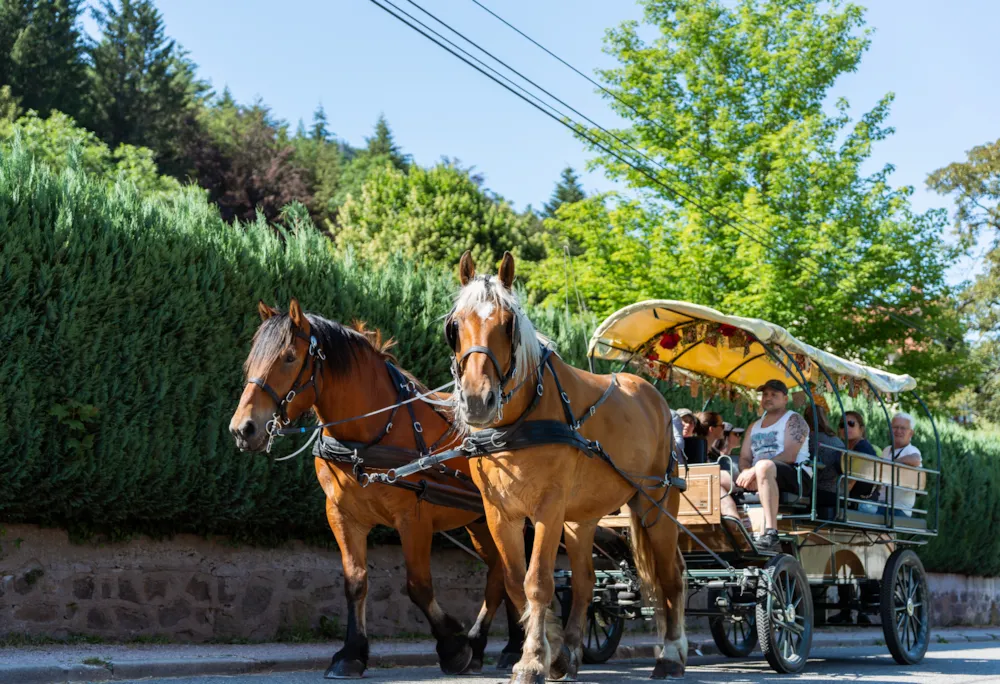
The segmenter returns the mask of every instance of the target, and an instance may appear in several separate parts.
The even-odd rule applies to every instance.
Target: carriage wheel
[[[775,671],[783,674],[800,672],[805,666],[811,646],[813,623],[813,607],[811,590],[801,565],[788,554],[779,554],[769,561],[757,586],[756,622],[761,648],[768,662]]]
[[[742,658],[748,656],[756,647],[758,638],[755,611],[738,614],[732,613],[718,617],[710,618],[709,622],[710,630],[715,643],[723,655],[732,658]],[[714,606],[716,598],[722,593],[718,591],[711,591],[708,595],[709,604]],[[729,593],[730,603],[741,596],[730,589]]]
[[[591,604],[588,609],[586,629],[583,640],[583,663],[588,664],[602,664],[608,661],[616,652],[624,631],[624,625],[625,619],[618,606],[600,602]]]
[[[917,664],[923,659],[929,644],[930,631],[928,599],[929,595],[925,572],[920,560],[912,549],[896,549],[890,556],[885,566],[881,584],[880,609],[883,631],[888,648],[896,662],[903,665]]]

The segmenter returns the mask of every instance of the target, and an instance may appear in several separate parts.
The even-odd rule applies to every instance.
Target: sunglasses
[[[850,427],[857,427],[858,423],[854,420],[848,419],[846,424]]]

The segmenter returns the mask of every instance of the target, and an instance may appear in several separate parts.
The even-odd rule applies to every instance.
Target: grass
[[[949,643],[949,641],[941,635],[937,633],[936,638],[937,643],[941,644],[945,644]]]

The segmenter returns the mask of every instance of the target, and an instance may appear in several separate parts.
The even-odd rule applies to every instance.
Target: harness
[[[313,455],[329,463],[349,466],[358,482],[366,487],[369,481],[367,469],[386,470],[405,465],[413,461],[414,456],[424,457],[440,447],[455,432],[451,425],[432,445],[427,445],[423,435],[423,426],[417,419],[413,404],[416,399],[427,399],[419,394],[415,383],[407,378],[393,363],[386,361],[385,365],[391,381],[397,392],[396,402],[388,408],[389,414],[385,424],[375,437],[367,442],[343,441],[320,433],[312,449]],[[457,470],[440,463],[435,469],[427,472],[428,480],[413,482],[400,480],[385,484],[417,493],[417,499],[429,503],[483,513],[481,495],[469,476]],[[301,431],[285,427],[290,423],[286,409],[297,395],[311,388],[317,388],[316,379],[322,375],[322,366],[325,356],[316,339],[297,331],[295,336],[310,341],[309,353],[298,373],[292,387],[283,398],[261,378],[251,378],[247,381],[262,388],[276,404],[276,411],[266,427],[269,437],[267,448],[268,453],[276,436]],[[416,450],[382,444],[383,439],[392,431],[394,421],[401,406],[407,407]],[[312,358],[312,372],[308,381],[299,384]],[[358,416],[338,423],[356,420],[367,416]]]

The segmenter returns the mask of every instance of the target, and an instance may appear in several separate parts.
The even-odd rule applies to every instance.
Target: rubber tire
[[[770,577],[772,581],[781,581],[780,587],[784,592],[785,580],[793,580],[802,598],[796,614],[803,617],[803,633],[795,660],[788,660],[780,652],[777,633],[771,615],[767,609],[768,591],[768,582],[762,579],[757,585],[757,603],[756,614],[758,637],[761,649],[772,669],[781,674],[794,674],[802,671],[807,662],[811,646],[814,615],[811,589],[804,571],[798,561],[786,554],[778,554],[768,562],[764,570]]]
[[[745,658],[750,655],[757,646],[758,638],[756,623],[756,611],[752,611],[746,618],[749,623],[750,633],[746,641],[739,644],[731,642],[726,617],[710,618],[709,625],[713,640],[721,653],[730,658]],[[715,605],[715,600],[722,592],[718,590],[711,590],[708,594],[709,605]]]
[[[930,627],[929,594],[925,570],[919,558],[912,549],[895,549],[885,564],[880,590],[880,613],[885,641],[894,660],[901,665],[915,665],[922,661],[930,642]],[[914,583],[917,589],[917,598],[922,598],[921,604],[923,621],[922,639],[914,643],[915,649],[907,650],[897,630],[895,616],[895,599],[894,592],[895,580],[899,572],[907,568],[912,568]]]

